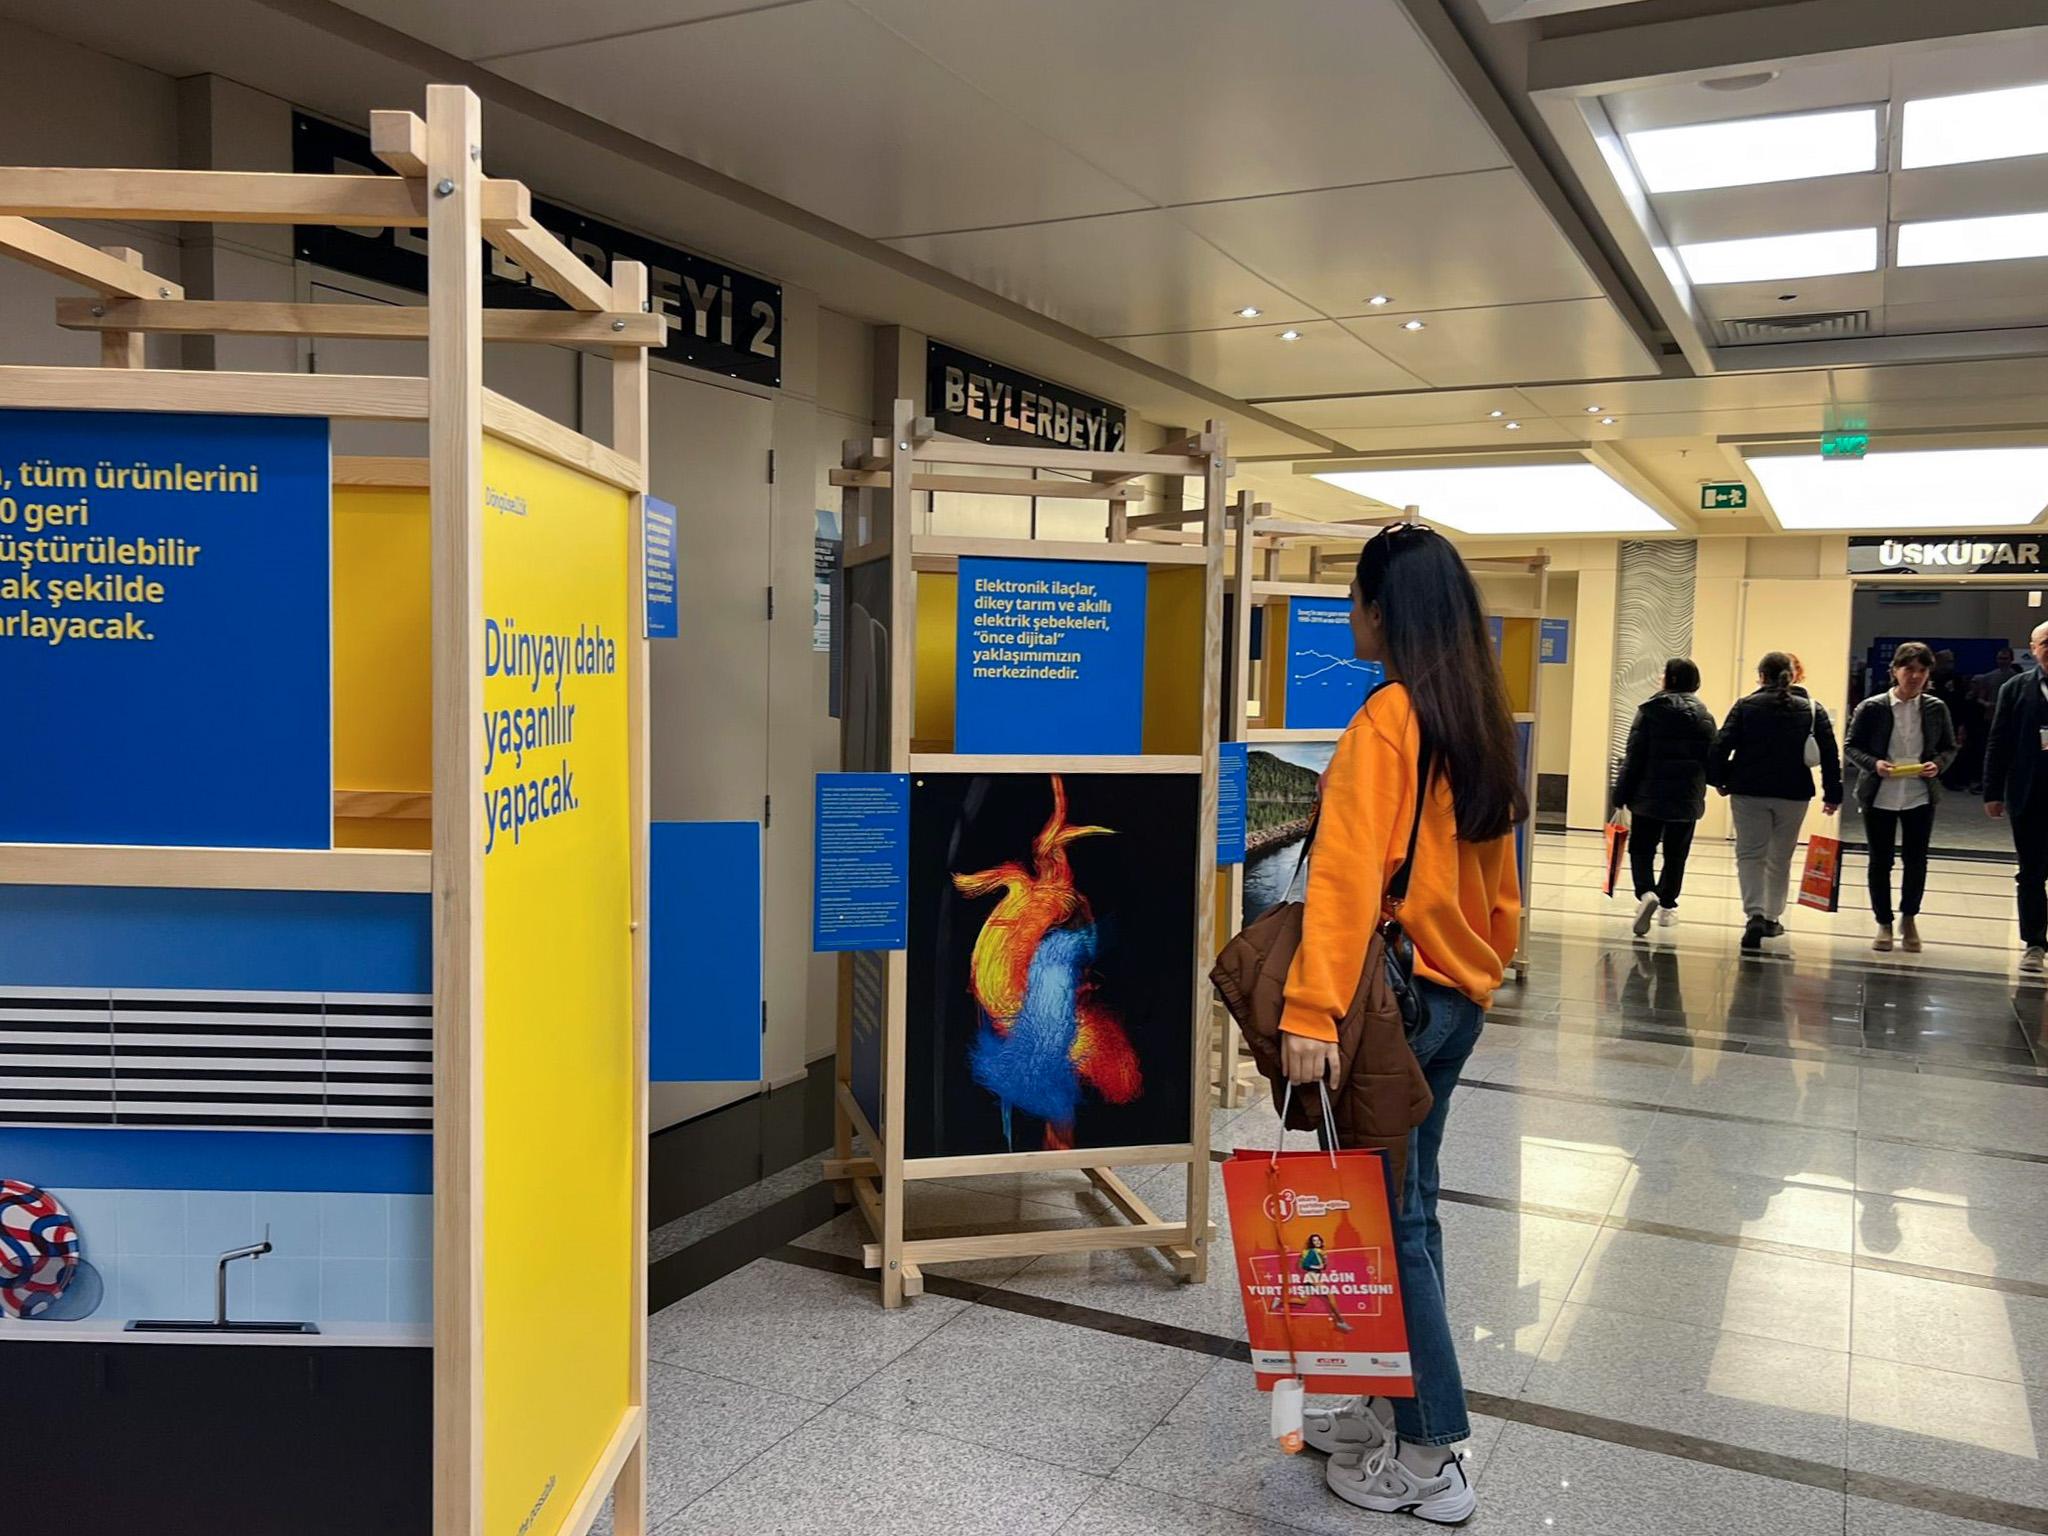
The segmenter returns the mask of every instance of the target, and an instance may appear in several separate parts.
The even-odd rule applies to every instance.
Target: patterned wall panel
[[[1692,540],[1622,541],[1617,584],[1616,633],[1610,727],[1610,762],[1618,765],[1637,706],[1661,686],[1664,664],[1669,657],[1689,655],[1692,647],[1697,544]]]

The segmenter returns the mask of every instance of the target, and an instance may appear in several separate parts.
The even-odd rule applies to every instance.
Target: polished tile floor
[[[1623,904],[1598,897],[1594,839],[1541,838],[1529,980],[1506,989],[1454,1100],[1444,1154],[1442,1211],[1453,1317],[1476,1429],[1467,1457],[1482,1500],[1469,1531],[1594,1536],[1971,1536],[2048,1531],[2048,1063],[2039,992],[2014,984],[2008,877],[1987,865],[1937,869],[1923,956],[1872,956],[1859,914],[1798,914],[1764,957],[1740,957],[1725,848],[1702,847],[1683,925],[1634,941]],[[1255,1536],[1403,1528],[1328,1495],[1317,1458],[1275,1455],[1245,1357],[1240,1306],[1227,1281],[1182,1286],[1149,1254],[1116,1253],[939,1267],[906,1310],[884,1314],[859,1263],[860,1234],[809,1163],[657,1234],[654,1295],[667,1300],[651,1327],[652,1502],[663,1536],[870,1533]],[[909,1222],[920,1233],[1050,1227],[1114,1219],[1082,1176],[1057,1173],[916,1187]],[[1264,1103],[1214,1115],[1213,1147],[1271,1145],[1277,1122]],[[1153,1169],[1139,1189],[1162,1212],[1184,1209],[1186,1168]]]

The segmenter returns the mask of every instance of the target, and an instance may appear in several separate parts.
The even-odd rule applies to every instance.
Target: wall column
[[[1588,541],[1584,545],[1578,576],[1577,613],[1571,719],[1573,723],[1567,804],[1567,827],[1574,829],[1598,829],[1606,819],[1612,774],[1609,761],[1608,722],[1615,653],[1619,541]]]
[[[1747,538],[1701,538],[1695,572],[1693,656],[1701,671],[1700,697],[1717,719],[1723,719],[1735,699],[1748,690],[1740,676],[1742,585],[1747,566],[1748,544]],[[1710,789],[1698,836],[1729,837],[1731,824],[1726,800]]]

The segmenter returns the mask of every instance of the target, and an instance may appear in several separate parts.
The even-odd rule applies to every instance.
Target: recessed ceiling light
[[[1678,253],[1693,284],[1704,285],[1832,275],[1876,270],[1880,245],[1876,228],[1856,228],[1803,234],[1755,237],[1680,245]]]
[[[1669,531],[1669,521],[1593,464],[1581,462],[1543,465],[1468,465],[1400,470],[1337,471],[1316,475],[1322,481],[1393,507],[1417,506],[1426,520],[1469,534],[1548,535]]]
[[[1511,420],[1504,423],[1504,429],[1508,431],[1517,431],[1522,429],[1522,424],[1518,421]]]
[[[1698,82],[1704,89],[1721,92],[1737,92],[1759,88],[1780,77],[1778,70],[1763,70],[1705,80]]]
[[[1610,416],[1602,416],[1600,424],[1611,426],[1616,424],[1617,418]]]
[[[1877,170],[1878,138],[1876,108],[1864,107],[1841,111],[1818,112],[1704,123],[1641,131],[1625,135],[1627,146],[1647,190],[1657,193],[1768,183]]]
[[[1383,293],[1371,296],[1368,300],[1368,304],[1374,307],[1382,307],[1392,303],[1392,296]]]
[[[1585,412],[1588,414],[1601,414],[1605,408],[1597,404],[1585,406]]]
[[[1278,339],[1288,343],[1302,339],[1303,333],[1295,329],[1290,329],[1279,333]]]
[[[1263,312],[1260,308],[1248,305],[1235,310],[1234,314],[1242,318],[1258,318]]]
[[[2048,255],[2048,212],[1907,223],[1900,226],[1898,264],[1905,267],[2016,259]]]
[[[1499,419],[1505,415],[1504,410],[1498,409],[1494,409],[1488,413],[1490,419]]]
[[[1402,329],[1412,332],[1420,331],[1425,329],[1425,322],[1418,319],[1412,319],[1403,323]]]
[[[1745,456],[1781,525],[1789,529],[2012,527],[2031,524],[2048,503],[2048,447],[1904,451],[1873,450],[1862,460],[1823,460],[1816,454]]]
[[[1902,167],[1908,169],[2048,153],[2048,85],[2031,85],[2007,89],[1906,101],[1903,111]]]

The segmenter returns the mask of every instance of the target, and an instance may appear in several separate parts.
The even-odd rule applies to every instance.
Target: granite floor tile
[[[745,1217],[818,1181],[822,1173],[822,1157],[812,1157],[649,1232],[649,1262],[660,1260],[731,1225]]]
[[[1697,1162],[1659,1161],[1630,1169],[1611,1210],[1616,1217],[1729,1236],[1741,1236],[1841,1254],[1851,1252],[1857,1199],[1846,1190],[1748,1176]]]
[[[1518,1327],[1535,1319],[1537,1299],[1565,1300],[1599,1232],[1588,1223],[1446,1201],[1438,1205],[1443,1237],[1447,1291],[1453,1313]]]
[[[1642,1165],[1674,1162],[1695,1165],[1749,1177],[1776,1180],[1812,1188],[1849,1190],[1854,1182],[1856,1148],[1854,1133],[1782,1124],[1759,1125],[1713,1120],[1677,1114],[1660,1114],[1636,1157]]]
[[[1121,1220],[1099,1195],[1078,1193],[1065,1209],[1051,1202],[980,1191],[945,1182],[918,1182],[907,1186],[906,1233],[910,1238],[943,1234],[1064,1229]],[[872,1235],[862,1215],[850,1211],[796,1240],[798,1246],[860,1258]],[[978,1284],[992,1284],[1017,1273],[1031,1263],[1030,1255],[931,1265],[931,1272]],[[1086,1205],[1091,1199],[1100,1203],[1091,1211]]]
[[[1675,1079],[1678,1066],[1688,1053],[1684,1047],[1662,1043],[1602,1038],[1558,1032],[1524,1046],[1486,1079],[1498,1084],[1575,1093],[1652,1105],[1662,1103]]]
[[[1846,1265],[1616,1229],[1601,1230],[1568,1298],[1577,1303],[1839,1351],[1849,1350],[1853,1271]]]
[[[1927,1142],[1962,1148],[1980,1148],[2048,1154],[2048,1113],[2041,1102],[2044,1091],[2037,1087],[1982,1082],[1930,1073],[1869,1072],[1863,1075],[1859,1124],[1866,1130],[1879,1126]]]
[[[649,1358],[821,1404],[833,1402],[949,1320],[965,1303],[929,1294],[894,1312],[881,1308],[877,1283],[810,1270],[760,1259],[655,1314],[649,1324]]]
[[[1488,1462],[1478,1518],[1469,1529],[1507,1533],[1569,1533],[1573,1536],[1789,1536],[1841,1536],[1845,1500],[1839,1493],[1517,1423],[1511,1424]]]
[[[1909,1197],[1916,1200],[1973,1208],[2037,1213],[2048,1209],[2048,1165],[1902,1144],[1864,1136],[1858,1142],[1857,1187],[1862,1190]]]
[[[2035,1389],[2048,1389],[2048,1299],[2006,1293],[1981,1287],[1863,1269],[1855,1272],[1855,1353],[1863,1356],[2024,1384]]]
[[[1166,1493],[1111,1481],[1103,1485],[1060,1531],[1058,1536],[1297,1536],[1298,1528],[1195,1502]]]
[[[840,1408],[1089,1472],[1110,1473],[1208,1372],[1214,1356],[976,1306],[957,1316],[839,1401]]]
[[[1075,1471],[865,1417],[828,1410],[711,1490],[660,1529],[659,1536],[976,1536],[1051,1536],[1094,1494],[1099,1481]]]
[[[1835,1465],[1843,1464],[1849,1357],[1834,1351],[1567,1303],[1521,1393],[1529,1401]]]
[[[787,1395],[745,1387],[658,1361],[648,1362],[648,1520],[655,1527],[822,1411],[818,1406]],[[592,1536],[611,1536],[610,1504],[592,1529]]]
[[[2040,1509],[2048,1509],[2048,1394],[2019,1384],[1857,1356],[1851,1370],[1848,1448],[1850,1468]]]
[[[1824,1129],[1853,1130],[1857,1125],[1860,1073],[1856,1066],[1733,1053],[1695,1051],[1679,1071],[1664,1102],[1667,1106],[1747,1116]]]
[[[1994,1525],[1860,1497],[1849,1496],[1846,1536],[2010,1536],[2012,1526]]]
[[[1656,1118],[1655,1111],[1584,1103],[1561,1099],[1474,1089],[1454,1093],[1446,1129],[1446,1150],[1454,1143],[1481,1141],[1496,1144],[1518,1142],[1533,1146],[1551,1146],[1609,1156],[1626,1156],[1641,1147]]]
[[[1980,1210],[1948,1205],[1928,1205],[1871,1194],[1857,1195],[1856,1253],[1923,1266],[2038,1283],[2048,1274],[2048,1219],[2010,1210]]]

